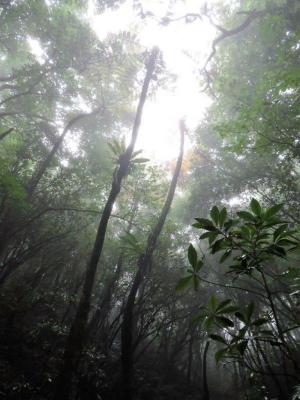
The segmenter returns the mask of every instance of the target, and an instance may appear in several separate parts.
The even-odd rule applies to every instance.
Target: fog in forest
[[[300,0],[0,0],[0,399],[15,400],[299,400],[300,393]]]

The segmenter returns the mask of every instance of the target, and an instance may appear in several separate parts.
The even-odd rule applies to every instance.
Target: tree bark
[[[89,113],[83,113],[79,114],[70,120],[64,128],[62,133],[56,141],[47,157],[42,161],[35,172],[26,188],[26,201],[30,201],[41,179],[49,167],[50,167],[54,157],[62,144],[67,133],[79,120],[92,115],[98,112],[100,108],[98,108]],[[11,207],[9,199],[7,199],[7,204],[5,208],[0,226],[0,262],[2,257],[12,238],[18,229],[17,230],[20,220],[24,220],[22,215],[17,216],[15,212]],[[12,271],[6,271],[1,280],[0,286],[4,283]],[[13,127],[0,135],[0,140],[4,139],[10,132],[14,130]]]
[[[165,221],[173,200],[176,187],[181,168],[184,148],[184,138],[185,128],[183,122],[181,122],[180,129],[181,141],[179,154],[176,166],[164,206],[157,223],[148,238],[145,252],[139,255],[137,266],[137,270],[124,310],[121,334],[121,352],[122,374],[122,391],[121,398],[125,400],[132,400],[133,363],[133,351],[134,311],[134,306],[136,297],[138,290],[150,268],[152,259],[152,256],[157,244],[158,239],[164,225]]]
[[[202,370],[203,384],[203,393],[202,400],[210,400],[210,396],[209,391],[207,377],[207,355],[210,343],[208,340],[205,345],[203,356],[203,366]]]
[[[108,281],[103,291],[103,294],[95,312],[91,319],[89,323],[88,330],[88,336],[92,337],[95,332],[100,331],[105,331],[107,318],[109,314],[111,306],[111,301],[114,289],[119,279],[121,273],[123,261],[123,255],[119,255],[117,263],[116,270],[112,277]],[[108,332],[103,332],[104,336]]]
[[[96,331],[100,331],[102,333],[102,337],[106,337],[107,342],[107,324],[111,306],[111,301],[113,294],[115,288],[119,280],[121,274],[123,262],[123,253],[121,253],[118,258],[116,269],[112,276],[110,277],[103,290],[103,293],[101,297],[98,305],[95,312],[90,321],[88,327],[87,340],[89,336],[91,338]],[[128,222],[128,226],[126,232],[130,233],[133,225],[133,223],[137,209],[137,202],[135,202],[132,207],[131,212],[131,216]]]
[[[69,335],[67,339],[62,368],[57,380],[55,400],[67,400],[73,397],[72,393],[75,387],[74,377],[79,363],[83,347],[86,331],[92,291],[99,259],[101,255],[107,227],[115,201],[120,191],[123,178],[127,175],[130,164],[130,160],[132,155],[140,126],[142,113],[148,90],[155,66],[158,51],[155,47],[151,54],[148,64],[145,78],[136,113],[132,134],[131,141],[125,152],[120,158],[119,165],[114,172],[112,184],[109,196],[103,211],[100,221],[90,260],[87,265],[85,279],[82,293],[75,317],[70,329]]]
[[[191,330],[189,343],[188,346],[188,354],[187,371],[187,382],[189,386],[191,383],[191,377],[193,358],[193,330]]]

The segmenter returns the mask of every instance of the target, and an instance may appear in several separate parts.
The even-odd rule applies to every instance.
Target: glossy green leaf
[[[224,224],[226,220],[227,216],[227,212],[226,208],[224,208],[220,211],[219,218],[219,225],[222,227]]]
[[[275,205],[267,209],[264,214],[264,219],[268,219],[272,217],[276,214],[283,208],[283,204],[279,204]]]
[[[208,306],[209,310],[213,310],[212,311],[216,310],[217,306],[217,301],[214,295],[212,295],[209,300],[208,302]]]
[[[256,199],[252,198],[252,199],[250,203],[250,207],[252,211],[256,216],[260,216],[262,211],[261,207],[259,203]]]
[[[276,241],[286,230],[288,226],[288,224],[283,224],[274,231],[273,236],[274,241]]]
[[[188,250],[188,259],[191,266],[195,269],[197,262],[197,252],[193,245],[191,244],[190,243]]]
[[[210,231],[218,231],[218,230],[213,224],[210,220],[202,218],[196,218],[194,219],[198,222],[194,224],[191,226],[198,228],[204,229]]]
[[[255,222],[255,217],[250,213],[246,211],[239,211],[238,213],[237,211],[237,215],[244,220],[252,222]]]
[[[211,253],[214,254],[222,250],[223,248],[224,250],[224,241],[225,239],[223,238],[221,239],[220,239],[213,243],[211,247]]]
[[[219,211],[218,207],[215,206],[211,209],[210,214],[210,215],[215,224],[218,225],[219,223]]]
[[[222,309],[227,308],[225,307],[233,301],[231,299],[227,299],[219,303],[218,307],[217,307],[216,311],[222,311]]]

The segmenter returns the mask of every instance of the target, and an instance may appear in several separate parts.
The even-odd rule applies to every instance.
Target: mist
[[[0,2],[0,398],[18,400],[300,400],[300,138],[299,134],[300,108],[300,3],[296,0],[215,0],[211,1],[179,0],[8,0]]]

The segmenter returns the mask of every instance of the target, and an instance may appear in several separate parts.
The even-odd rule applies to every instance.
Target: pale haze
[[[210,51],[212,42],[215,35],[215,29],[206,21],[197,21],[189,25],[183,20],[173,22],[167,26],[159,24],[159,19],[166,14],[166,2],[160,1],[146,1],[145,10],[155,13],[156,18],[146,18],[142,21],[130,4],[126,3],[116,10],[110,10],[101,14],[96,15],[92,1],[89,8],[88,18],[99,39],[103,39],[110,33],[115,33],[132,30],[137,32],[141,44],[147,48],[158,46],[162,52],[168,71],[176,76],[176,80],[171,89],[159,89],[152,100],[148,100],[145,108],[139,137],[136,148],[144,150],[144,154],[152,160],[163,163],[176,157],[178,149],[178,121],[183,118],[186,122],[188,129],[192,131],[199,124],[210,101],[207,95],[201,91],[200,86],[196,83],[200,78],[200,72]],[[176,6],[176,17],[182,16],[189,12],[198,12],[202,2],[191,0]],[[191,144],[187,140],[186,148]]]

